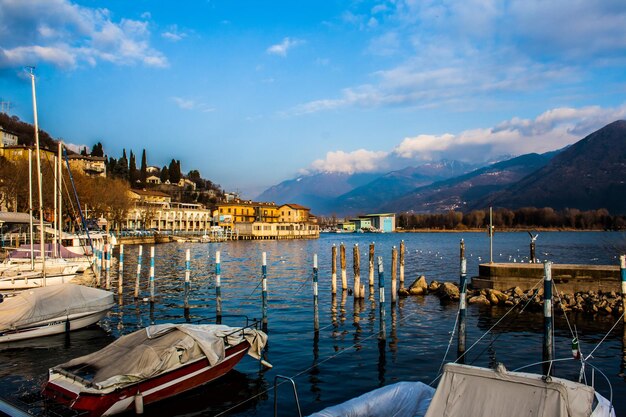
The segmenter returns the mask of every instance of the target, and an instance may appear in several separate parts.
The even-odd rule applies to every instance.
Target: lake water
[[[245,241],[202,244],[171,243],[155,246],[156,302],[134,301],[133,296],[138,246],[125,246],[124,298],[99,326],[72,333],[68,340],[64,335],[25,342],[21,345],[0,347],[0,396],[29,401],[29,393],[37,391],[45,379],[48,368],[73,358],[99,349],[118,337],[154,322],[183,321],[185,317],[183,301],[185,250],[191,249],[191,287],[189,320],[215,316],[215,251],[221,251],[221,273],[224,324],[238,325],[241,320],[227,315],[261,316],[261,254],[266,251],[269,301],[267,360],[275,366],[268,371],[247,355],[225,378],[147,409],[145,416],[273,416],[273,377],[280,375],[294,377],[304,416],[378,387],[403,380],[431,382],[437,375],[449,345],[457,314],[457,304],[442,305],[436,296],[403,298],[392,308],[390,301],[390,251],[404,239],[406,246],[406,285],[423,273],[429,281],[459,281],[459,240],[465,240],[469,276],[477,274],[479,262],[489,262],[489,240],[485,233],[408,233],[403,234],[324,234],[316,241]],[[511,370],[541,360],[543,326],[541,313],[510,313],[498,328],[477,342],[489,328],[506,313],[506,309],[469,306],[467,321],[467,348],[476,343],[467,355],[466,363],[485,366],[501,361]],[[568,322],[578,330],[582,353],[587,355],[606,336],[593,355],[592,363],[605,373],[611,382],[617,415],[626,415],[626,383],[623,376],[624,332],[621,322],[611,330],[616,318],[570,316]],[[338,279],[338,295],[333,301],[330,290],[331,246],[346,243],[349,287],[352,281],[352,249],[355,242],[360,246],[362,282],[367,280],[368,246],[373,240],[376,246],[376,256],[383,256],[386,282],[385,339],[380,339],[379,305],[367,299],[356,303],[349,294],[342,298],[340,273]],[[560,263],[617,264],[619,255],[626,251],[626,234],[611,232],[541,232],[537,242],[537,257]],[[527,262],[529,235],[523,233],[497,233],[494,238],[493,257],[496,262]],[[571,338],[567,323],[560,313],[555,313],[555,346],[557,359],[571,356]],[[315,333],[312,285],[312,259],[315,252],[319,258],[319,331]],[[279,416],[296,416],[292,392],[285,383],[279,387]],[[556,365],[556,375],[577,380],[578,367],[572,361]],[[148,297],[149,249],[144,247],[142,278],[142,297]],[[598,390],[608,398],[608,386],[597,372],[595,379]],[[454,360],[456,353],[456,333],[445,359]]]

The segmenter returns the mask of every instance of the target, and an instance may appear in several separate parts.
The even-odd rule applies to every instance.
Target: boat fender
[[[273,365],[265,360],[263,359],[261,359],[260,362],[262,365],[269,369],[273,368]]]
[[[144,411],[144,408],[143,397],[142,393],[138,391],[135,395],[134,398],[135,413],[138,415],[142,415]]]

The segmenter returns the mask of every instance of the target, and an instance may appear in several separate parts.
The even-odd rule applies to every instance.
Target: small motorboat
[[[86,327],[97,322],[106,315],[108,310],[114,305],[113,294],[108,291],[70,283],[30,289],[3,298],[0,304],[0,343],[9,342],[61,333]]]
[[[162,324],[151,326],[121,337],[101,350],[75,359],[50,369],[48,379],[43,388],[43,396],[90,417],[113,415],[129,410],[143,410],[143,406],[165,399],[215,380],[232,369],[246,353],[261,361],[261,352],[267,341],[266,334],[250,326],[238,328],[211,324]]]
[[[436,390],[429,386],[420,382],[401,382],[375,390],[341,404],[329,407],[308,417],[337,417],[341,416],[362,417],[384,417],[388,416],[407,417],[429,417],[444,416],[457,417],[537,416],[572,417],[615,417],[615,412],[610,401],[603,397],[590,386],[564,379],[529,373],[507,371],[500,363],[496,369],[486,368],[454,363],[445,364],[443,376]]]

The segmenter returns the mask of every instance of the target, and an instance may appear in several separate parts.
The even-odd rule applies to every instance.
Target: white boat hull
[[[10,342],[33,338],[59,334],[83,328],[96,323],[106,315],[108,310],[102,311],[90,312],[60,317],[36,323],[27,328],[18,330],[0,335],[0,343]],[[67,327],[69,319],[69,330]]]
[[[26,272],[18,275],[7,277],[0,277],[0,291],[15,290],[22,290],[43,287],[44,285],[44,280],[40,272]],[[75,273],[70,274],[52,275],[47,275],[45,281],[45,286],[58,285],[68,283],[75,278]]]

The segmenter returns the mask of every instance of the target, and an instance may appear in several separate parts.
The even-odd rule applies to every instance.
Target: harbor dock
[[[575,293],[581,291],[621,292],[620,270],[619,265],[593,265],[571,264],[556,264],[552,264],[552,279],[562,293]],[[534,287],[544,274],[544,265],[540,263],[484,263],[479,265],[479,275],[472,278],[472,286],[477,289],[492,289],[503,291],[514,287],[518,287],[525,291]]]

